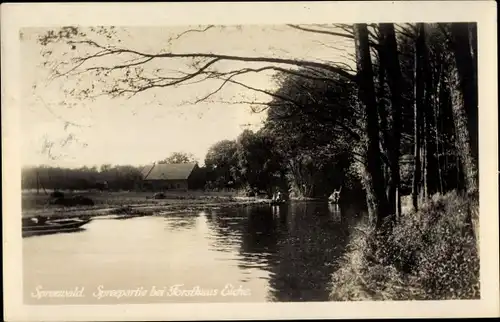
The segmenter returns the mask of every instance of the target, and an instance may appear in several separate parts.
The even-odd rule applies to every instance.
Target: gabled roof
[[[144,180],[187,180],[193,171],[196,166],[196,163],[182,163],[178,164],[156,164],[150,165],[145,167],[142,172]]]

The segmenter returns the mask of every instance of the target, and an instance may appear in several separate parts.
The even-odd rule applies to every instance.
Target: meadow
[[[60,191],[64,194],[64,198],[71,198],[77,196],[89,198],[93,201],[93,205],[83,205],[67,207],[59,205],[51,204],[51,200],[55,200],[50,195],[52,191],[41,192],[37,193],[36,190],[26,190],[22,192],[22,210],[23,216],[51,215],[64,213],[66,215],[103,215],[117,213],[151,212],[158,211],[183,211],[219,207],[229,205],[234,205],[265,202],[263,199],[248,197],[243,197],[239,192],[233,191],[177,191],[163,192],[164,195],[162,199],[154,199],[154,192],[134,191],[98,191],[94,190],[80,191]]]

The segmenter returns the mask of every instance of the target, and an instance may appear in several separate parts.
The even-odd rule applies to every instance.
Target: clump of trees
[[[49,166],[25,167],[22,170],[22,189],[53,190],[88,190],[92,189],[103,190],[128,190],[137,189],[138,185],[143,179],[143,172],[144,166],[120,165],[103,164],[99,167],[95,166],[91,167],[70,168],[54,167]],[[196,163],[195,157],[191,154],[183,152],[174,152],[166,158],[156,162],[159,163]],[[204,173],[202,168],[201,172]]]
[[[299,69],[300,75],[278,73],[277,78],[279,87],[268,107],[268,115],[263,131],[276,138],[277,151],[282,159],[282,164],[287,172],[287,177],[291,187],[295,194],[305,197],[327,197],[337,187],[353,188],[354,179],[348,171],[355,157],[353,147],[354,140],[358,139],[358,134],[353,131],[355,117],[353,105],[354,83],[331,72],[312,71],[308,69]]]
[[[272,93],[273,99],[266,106],[267,117],[264,126],[256,133],[246,129],[236,140],[224,140],[215,144],[210,148],[205,161],[211,184],[216,187],[245,187],[250,191],[262,191],[270,194],[278,188],[286,192],[290,191],[295,197],[325,198],[336,188],[343,186],[353,189],[359,180],[349,171],[354,159],[353,143],[360,136],[352,130],[356,116],[353,106],[354,83],[341,78],[330,72],[315,72],[305,69],[299,69],[299,75],[280,72],[274,77],[279,85],[277,92]]]
[[[160,160],[156,163],[163,164],[169,164],[188,163],[197,163],[197,161],[193,154],[189,153],[181,152],[174,152],[166,158],[162,160]]]
[[[205,164],[208,182],[207,188],[219,188],[245,189],[250,196],[261,192],[270,195],[276,188],[283,185],[284,175],[282,164],[282,160],[276,150],[276,138],[261,130],[256,132],[249,130],[245,130],[234,140],[225,140],[218,142],[211,147],[208,152],[205,159]]]
[[[134,189],[138,180],[142,180],[141,169],[143,168],[127,165],[114,165],[106,164],[99,168],[95,167],[67,168],[46,166],[34,167],[26,167],[22,169],[22,189],[55,190],[83,190],[96,189],[101,190],[105,189],[116,190],[129,190]]]
[[[206,155],[204,163],[207,170],[207,188],[216,189],[214,188],[235,187],[241,185],[239,173],[237,152],[238,146],[236,140],[223,140],[216,143],[210,147]]]

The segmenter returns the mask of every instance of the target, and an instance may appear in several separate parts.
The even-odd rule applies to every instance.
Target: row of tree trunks
[[[419,197],[427,198],[436,192],[445,192],[439,154],[447,149],[440,145],[440,133],[438,123],[442,107],[449,102],[442,101],[444,87],[448,89],[452,116],[455,129],[456,147],[468,195],[472,201],[477,200],[478,190],[477,147],[477,79],[475,75],[477,68],[477,45],[471,35],[475,38],[474,27],[467,24],[452,24],[450,30],[451,48],[454,54],[454,64],[443,57],[435,64],[431,65],[430,53],[426,38],[425,24],[419,23],[416,28],[414,82],[414,169],[412,187],[412,201],[414,208],[418,209]],[[379,24],[379,45],[377,51],[379,58],[378,80],[380,93],[378,105],[376,100],[367,28],[366,24],[356,24],[354,28],[359,102],[365,114],[365,145],[366,151],[364,183],[367,195],[368,211],[371,218],[375,218],[379,229],[387,216],[400,214],[398,190],[400,181],[399,159],[400,155],[402,98],[402,76],[393,24]],[[385,81],[390,87],[391,108],[388,112],[384,99],[385,95]],[[389,166],[384,173],[380,143],[387,157]],[[471,223],[477,228],[477,215],[471,214]],[[386,120],[391,120],[390,127]]]
[[[439,159],[439,145],[438,116],[440,108],[440,100],[442,84],[442,73],[441,68],[442,60],[435,65],[431,65],[429,49],[426,38],[425,25],[421,23],[417,25],[417,34],[415,46],[414,95],[414,138],[415,142],[414,153],[414,173],[412,187],[412,202],[415,209],[418,209],[419,199],[424,200],[439,191],[443,191],[443,187]],[[438,70],[432,70],[433,67]]]
[[[441,102],[443,88],[447,87],[450,94],[452,118],[455,126],[456,145],[467,191],[469,196],[476,200],[478,187],[477,156],[477,81],[475,75],[477,64],[476,60],[477,46],[471,36],[476,37],[472,27],[466,24],[451,24],[451,45],[454,55],[454,64],[446,63],[443,59],[431,66],[429,48],[427,44],[424,24],[418,24],[415,45],[414,91],[414,169],[412,187],[412,200],[414,208],[418,209],[419,197],[427,198],[436,192],[445,192],[441,167],[440,155],[446,148],[440,145],[440,133],[438,123],[441,113],[441,105],[448,102]],[[354,27],[359,102],[365,114],[365,136],[364,141],[366,150],[364,183],[367,195],[368,210],[370,217],[376,219],[377,227],[381,227],[387,217],[400,214],[399,188],[400,180],[399,160],[400,156],[401,124],[403,82],[394,28],[393,24],[379,24],[379,45],[377,51],[379,58],[378,78],[380,99],[377,104],[375,92],[373,68],[371,60],[367,25],[357,23]],[[391,109],[387,110],[385,102],[385,81],[390,88]],[[383,168],[382,151],[386,154],[389,168]],[[471,218],[472,225],[477,227],[477,219]],[[447,66],[447,70],[442,69],[443,65]]]

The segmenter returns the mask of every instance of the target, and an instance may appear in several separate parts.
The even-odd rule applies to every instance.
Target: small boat
[[[281,200],[271,200],[270,203],[272,205],[282,205],[286,203],[287,202],[283,199],[279,199]]]
[[[111,219],[122,220],[141,217],[147,216],[147,214],[142,213],[138,213],[136,214],[126,214],[114,215],[114,217],[111,217]]]
[[[286,201],[284,197],[280,191],[274,193],[270,202],[271,205],[282,205],[286,203]]]
[[[44,217],[37,217],[33,218],[23,218],[22,225],[22,230],[23,234],[34,234],[68,232],[77,230],[92,220],[92,218],[72,218],[52,219],[48,219]]]

